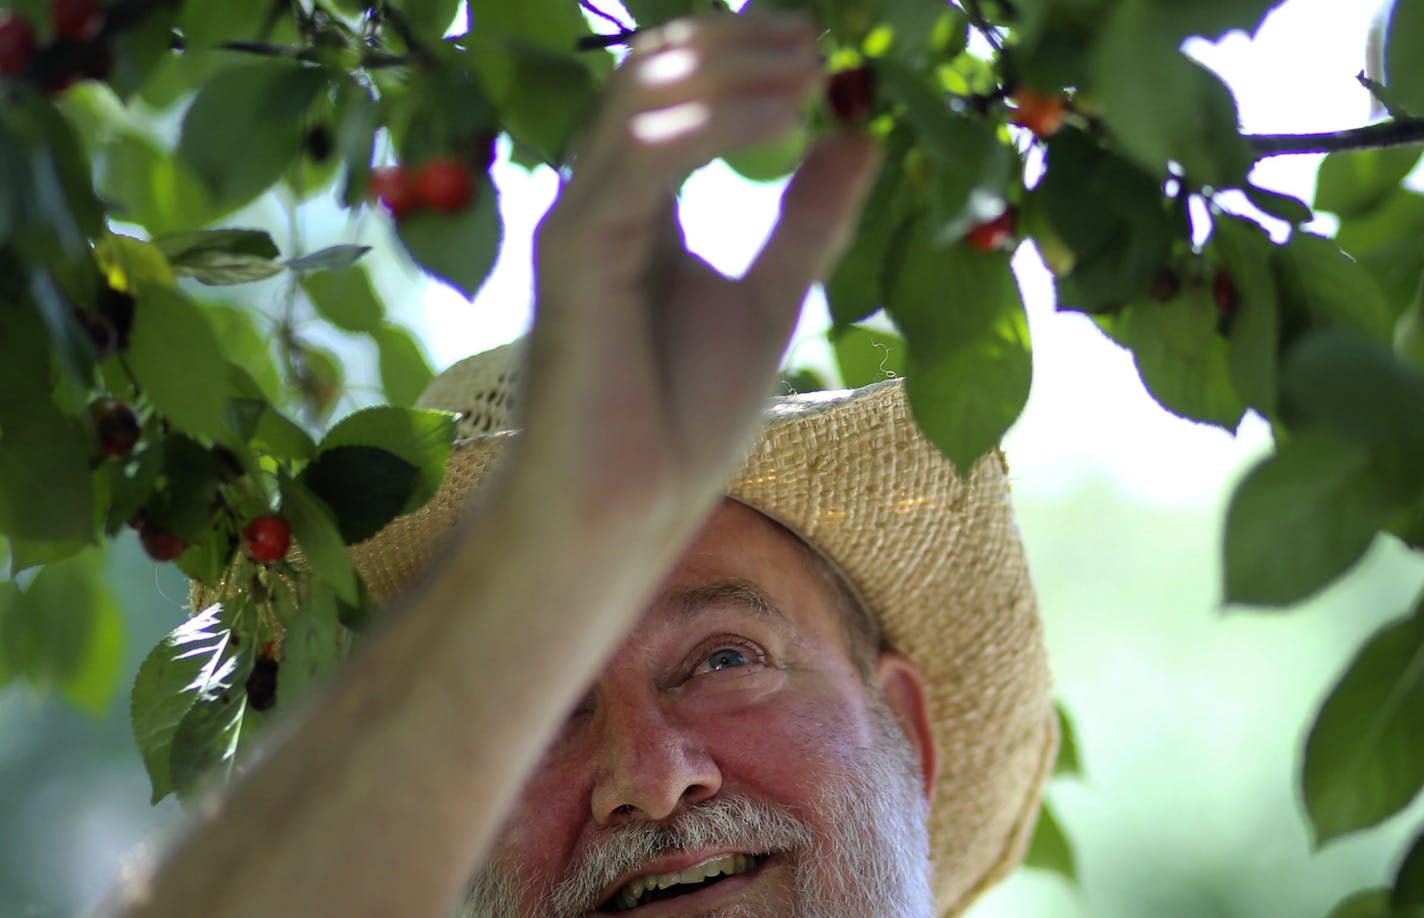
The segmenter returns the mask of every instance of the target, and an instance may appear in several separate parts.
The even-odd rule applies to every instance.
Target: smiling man
[[[830,134],[811,149],[787,190],[778,224],[745,277],[723,278],[682,246],[671,188],[713,156],[783,135],[823,83],[812,24],[792,15],[708,15],[641,34],[585,132],[575,170],[540,227],[536,260],[536,323],[525,348],[506,348],[459,363],[435,380],[422,403],[461,412],[462,435],[436,498],[352,551],[367,586],[393,609],[389,625],[226,793],[208,802],[155,871],[124,882],[104,910],[130,915],[438,916],[453,908],[478,916],[926,916],[958,913],[1019,861],[1056,744],[1041,629],[997,454],[960,474],[918,435],[899,383],[765,401],[807,287],[831,265],[853,227],[876,164],[873,143],[852,132]]]

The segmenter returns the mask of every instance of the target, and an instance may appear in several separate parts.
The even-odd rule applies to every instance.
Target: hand
[[[529,474],[594,514],[647,512],[668,496],[682,505],[715,497],[753,433],[808,286],[831,265],[853,227],[877,160],[870,140],[847,132],[826,136],[810,151],[784,196],[781,215],[767,243],[743,278],[725,278],[685,248],[677,222],[673,190],[687,174],[721,153],[775,139],[796,126],[804,100],[823,86],[813,26],[801,16],[715,14],[671,23],[639,35],[625,64],[615,74],[585,136],[572,176],[539,229],[536,252],[536,323],[531,342],[520,463],[537,467]]]

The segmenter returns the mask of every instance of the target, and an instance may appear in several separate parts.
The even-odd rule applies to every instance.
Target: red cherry
[[[434,210],[446,213],[455,213],[465,208],[472,198],[474,189],[468,168],[458,160],[451,158],[444,158],[429,161],[419,171],[416,178],[417,195],[421,203]]]
[[[371,173],[369,185],[369,195],[378,200],[394,219],[399,220],[413,212],[420,206],[419,193],[411,174],[398,165],[375,170]]]
[[[1172,269],[1164,267],[1158,270],[1149,280],[1147,290],[1149,297],[1156,302],[1165,302],[1175,297],[1181,289],[1181,281],[1178,275]]]
[[[171,561],[181,555],[186,546],[179,537],[145,520],[139,531],[140,540],[146,552],[153,560],[161,562]]]
[[[140,437],[141,427],[137,417],[131,407],[124,403],[113,399],[103,399],[90,408],[91,421],[100,441],[101,450],[108,456],[121,457],[129,454]]]
[[[997,217],[973,227],[965,236],[971,246],[981,251],[988,252],[998,251],[1007,247],[1013,242],[1015,230],[1015,217],[1013,208],[1009,208]]]
[[[286,556],[291,542],[291,530],[287,522],[278,517],[267,515],[257,517],[250,521],[243,531],[243,541],[248,554],[253,560],[263,563],[277,561]]]
[[[1013,118],[1014,122],[1027,128],[1040,138],[1047,138],[1058,132],[1062,125],[1066,104],[1061,96],[1046,96],[1026,87],[1022,87],[1015,92],[1013,98],[1017,108]]]
[[[1212,292],[1214,301],[1219,315],[1224,318],[1231,316],[1235,312],[1238,305],[1238,293],[1234,281],[1225,269],[1218,269],[1213,278]]]
[[[839,71],[830,75],[826,88],[827,105],[838,121],[849,124],[858,124],[868,117],[874,101],[874,81],[872,72],[866,68],[856,68]]]
[[[257,658],[245,684],[245,689],[248,706],[259,711],[270,709],[275,703],[278,684],[279,663],[268,655],[262,655]]]
[[[102,17],[97,0],[52,0],[51,9],[51,16],[56,36],[61,39],[77,42],[91,40],[98,32],[102,23]]]
[[[7,12],[0,12],[0,73],[12,76],[22,73],[27,67],[35,47],[35,34],[33,28],[27,20],[21,16]]]

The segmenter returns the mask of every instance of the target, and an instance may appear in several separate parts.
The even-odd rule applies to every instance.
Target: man
[[[152,877],[118,891],[112,910],[143,915],[440,915],[463,896],[466,915],[917,916],[961,909],[1019,858],[1054,744],[1040,632],[996,457],[961,479],[914,432],[898,385],[788,402],[765,424],[760,414],[802,297],[848,236],[875,165],[872,144],[853,133],[831,135],[810,152],[787,192],[776,229],[745,278],[724,279],[681,247],[670,190],[691,170],[724,151],[772,139],[790,128],[821,79],[811,23],[795,16],[717,16],[676,22],[640,37],[587,131],[574,174],[538,233],[536,326],[517,361],[508,350],[457,366],[434,384],[426,402],[463,411],[473,436],[456,451],[440,496],[355,552],[374,594],[394,597],[392,623],[234,788],[206,808]],[[520,402],[520,433],[498,433],[514,391]]]

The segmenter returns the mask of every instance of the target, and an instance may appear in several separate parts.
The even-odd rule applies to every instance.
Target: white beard
[[[794,871],[794,910],[773,913],[768,905],[751,904],[715,910],[703,918],[878,918],[889,914],[906,918],[934,918],[927,824],[928,806],[921,792],[920,770],[912,748],[884,703],[875,698],[877,744],[866,752],[866,763],[850,772],[829,777],[823,786],[815,809],[831,834],[819,837],[792,811],[742,797],[719,797],[681,810],[662,824],[631,823],[608,832],[557,885],[530,897],[534,884],[515,866],[497,859],[473,878],[465,898],[453,914],[459,918],[577,918],[593,910],[599,893],[612,879],[668,851],[705,847],[782,852]],[[541,903],[531,911],[517,903],[532,900]]]

